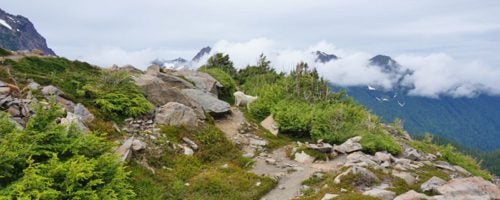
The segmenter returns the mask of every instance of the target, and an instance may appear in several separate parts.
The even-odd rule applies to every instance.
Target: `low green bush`
[[[35,108],[36,114],[30,120],[25,129],[21,130],[12,129],[11,125],[5,126],[7,118],[3,114],[0,120],[1,128],[4,132],[0,136],[0,184],[0,196],[12,199],[133,199],[135,195],[130,184],[127,172],[117,157],[111,154],[111,145],[101,138],[92,133],[84,134],[73,128],[67,128],[56,124],[56,118],[62,114],[57,106],[53,103],[47,111],[40,105]]]
[[[233,103],[235,102],[233,93],[236,92],[236,84],[235,82],[230,75],[226,73],[223,69],[214,67],[212,68],[202,67],[198,70],[209,74],[219,81],[223,86],[222,90],[220,91],[219,92],[218,97],[223,100],[231,104],[235,104]]]
[[[379,151],[386,151],[394,155],[398,155],[401,151],[401,147],[397,142],[396,143],[392,137],[383,133],[374,133],[372,134],[366,134],[362,135],[362,138],[360,142],[363,148],[363,151],[367,153],[373,154]]]

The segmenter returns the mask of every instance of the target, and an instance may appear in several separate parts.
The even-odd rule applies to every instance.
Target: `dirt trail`
[[[292,199],[300,194],[302,182],[312,176],[315,172],[324,171],[332,171],[338,169],[339,165],[343,164],[345,157],[339,157],[331,161],[316,163],[300,163],[290,159],[286,155],[285,147],[283,147],[268,153],[264,147],[262,154],[252,157],[255,162],[252,172],[259,175],[268,176],[279,180],[277,186],[262,198],[264,200],[285,200]],[[241,111],[237,108],[231,108],[232,115],[224,119],[216,121],[215,123],[218,128],[224,132],[229,139],[241,147],[245,154],[249,154],[253,155],[253,151],[255,151],[255,147],[254,143],[248,141],[254,139],[260,141],[265,140],[249,133],[245,134],[245,137],[241,136],[240,131],[241,126],[247,122]]]

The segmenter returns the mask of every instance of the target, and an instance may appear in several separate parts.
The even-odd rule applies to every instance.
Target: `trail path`
[[[334,171],[345,162],[345,157],[339,157],[333,160],[324,162],[304,163],[300,163],[294,160],[289,159],[286,155],[285,146],[268,153],[266,148],[255,144],[268,142],[252,133],[240,134],[240,130],[242,126],[248,123],[240,110],[235,107],[231,108],[232,115],[224,119],[218,120],[215,123],[218,128],[223,131],[230,140],[241,148],[246,155],[252,155],[256,148],[260,148],[261,154],[253,157],[255,163],[252,172],[256,174],[271,177],[279,180],[277,186],[262,198],[264,200],[285,200],[292,199],[300,194],[302,182],[312,176],[315,172],[326,171]]]

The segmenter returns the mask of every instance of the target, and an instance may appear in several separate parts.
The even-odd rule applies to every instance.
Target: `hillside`
[[[47,55],[55,55],[52,49],[48,48],[45,38],[39,34],[32,23],[27,18],[20,15],[13,15],[8,13],[1,9],[0,10],[0,48],[9,49],[9,50],[18,51],[26,50],[27,51],[38,50],[42,52]]]
[[[495,179],[489,172],[482,170],[474,159],[459,153],[451,146],[441,146],[431,143],[433,139],[413,140],[398,124],[388,125],[343,94],[330,92],[326,81],[305,63],[299,63],[291,74],[277,74],[263,54],[256,65],[240,70],[235,70],[228,55],[216,54],[198,70],[174,70],[152,65],[144,72],[131,67],[104,69],[82,62],[43,56],[27,57],[10,52],[0,60],[0,106],[3,112],[0,117],[0,152],[3,156],[0,165],[0,196],[9,199],[68,199],[90,197],[96,199],[326,199],[335,196],[339,199],[402,198],[408,197],[433,199],[478,198],[500,198],[500,189],[489,181]],[[237,88],[259,98],[246,107],[230,106],[236,101],[250,97],[232,96]]]

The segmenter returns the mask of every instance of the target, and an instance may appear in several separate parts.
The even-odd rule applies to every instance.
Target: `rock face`
[[[444,195],[440,198],[442,199],[500,199],[500,190],[497,186],[492,183],[485,180],[479,177],[470,177],[468,178],[463,178],[453,179],[446,184],[442,185],[437,188],[438,193]]]
[[[26,18],[20,15],[15,16],[8,13],[0,9],[0,47],[2,48],[16,51],[21,50],[38,50],[42,51],[45,55],[56,55],[47,45],[45,38],[40,35],[37,31],[32,23]]]
[[[163,106],[159,107],[155,115],[155,122],[158,124],[169,125],[174,126],[178,126],[185,125],[183,126],[193,127],[197,125],[198,118],[194,110],[180,103],[174,102],[169,102]]]
[[[203,110],[208,113],[215,114],[221,114],[229,112],[230,108],[230,105],[226,102],[218,99],[209,93],[201,90],[195,89],[184,89],[183,88],[182,93],[188,97],[194,102],[202,106]]]

